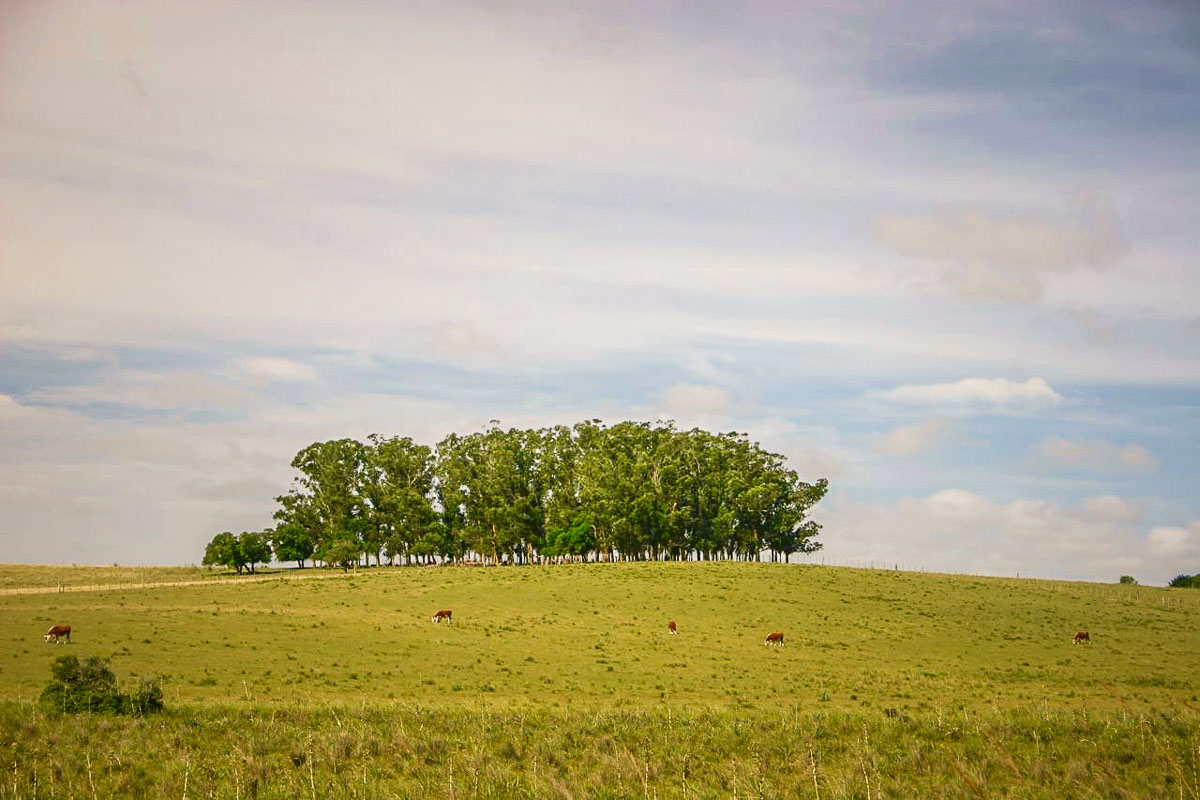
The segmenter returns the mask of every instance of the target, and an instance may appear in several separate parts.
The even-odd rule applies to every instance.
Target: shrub
[[[47,710],[69,713],[91,712],[117,714],[142,715],[160,710],[163,706],[162,691],[156,678],[144,678],[132,694],[124,694],[119,691],[116,677],[105,659],[93,656],[81,661],[74,655],[59,657],[51,667],[52,678],[39,697],[39,703]]]
[[[1130,575],[1122,575],[1119,580],[1119,583],[1125,585],[1137,585],[1138,581],[1134,577]]]

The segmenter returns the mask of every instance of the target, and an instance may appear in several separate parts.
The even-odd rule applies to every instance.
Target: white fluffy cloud
[[[317,371],[310,365],[286,359],[263,357],[240,359],[235,365],[238,370],[258,381],[267,382],[274,381],[308,383],[316,382],[319,378]]]
[[[1045,407],[1062,403],[1064,398],[1040,377],[1033,377],[1021,383],[1002,378],[968,378],[955,382],[920,385],[906,385],[874,393],[873,397],[898,404],[939,407],[972,407],[988,409],[1023,409]]]
[[[1073,215],[1065,219],[1048,217],[1001,217],[977,211],[967,211],[957,215],[929,218],[902,216],[884,217],[877,222],[876,231],[879,239],[901,255],[943,263],[942,279],[951,290],[964,297],[996,299],[1013,302],[1029,302],[1039,298],[1043,291],[1042,274],[1049,272],[1066,272],[1081,266],[1107,267],[1115,263],[1124,250],[1123,238],[1110,216]]]
[[[687,383],[676,383],[663,394],[663,402],[668,412],[674,415],[703,415],[722,414],[728,410],[731,402],[728,391],[718,386]]]
[[[1149,534],[1149,544],[1153,552],[1159,555],[1180,560],[1176,563],[1184,564],[1200,560],[1200,521],[1194,521],[1189,527],[1173,526],[1164,526],[1154,527]]]
[[[40,402],[67,406],[112,405],[141,410],[212,409],[229,409],[242,407],[253,398],[253,391],[247,387],[204,373],[188,370],[177,370],[164,372],[119,369],[111,372],[98,382],[49,388],[33,393],[30,398]]]
[[[1100,439],[1086,439],[1052,436],[1044,439],[1033,448],[1033,456],[1038,461],[1052,467],[1065,468],[1081,468],[1101,472],[1138,471],[1154,471],[1159,465],[1150,450],[1140,445],[1130,444],[1123,445]]]
[[[1122,522],[1131,523],[1141,518],[1144,513],[1144,507],[1139,503],[1123,499],[1115,495],[1103,495],[1088,498],[1080,506],[1081,512],[1087,517],[1095,521]]]
[[[886,455],[898,457],[910,457],[930,452],[945,444],[954,434],[954,424],[944,420],[934,420],[926,422],[896,427],[881,437],[876,445],[876,449]]]
[[[0,463],[39,465],[3,476],[23,509],[0,503],[0,533],[27,525],[111,560],[104,537],[194,539],[213,525],[263,524],[248,499],[283,474],[294,450],[317,438],[396,430],[428,441],[502,417],[507,425],[673,415],[684,425],[743,430],[789,456],[802,475],[866,481],[904,470],[879,454],[916,456],[954,438],[926,420],[972,413],[1010,416],[1011,430],[1066,400],[1052,385],[1103,403],[1103,386],[1192,387],[1200,378],[1192,344],[1200,285],[1190,242],[1196,187],[1177,178],[1193,159],[1181,125],[1118,127],[1144,114],[1110,115],[1072,105],[1075,57],[1110,51],[1102,37],[1082,33],[1077,53],[1045,49],[1047,89],[1072,109],[1058,114],[1021,105],[1031,94],[971,86],[971,68],[956,72],[949,87],[926,68],[1044,18],[1030,3],[968,12],[933,30],[913,10],[847,9],[836,3],[797,4],[786,14],[744,14],[732,4],[652,10],[647,4],[207,4],[164,0],[151,15],[141,5],[48,0],[6,7],[0,31],[0,390],[19,398],[0,405]],[[1123,100],[1187,110],[1143,81],[1134,91],[1112,83]],[[869,491],[919,493],[948,483],[908,469],[903,481]],[[920,507],[929,516],[971,513],[975,501],[945,494]],[[1159,11],[1144,35],[1181,64],[1194,63],[1163,30]],[[1134,452],[1117,454],[1124,490],[1147,475]],[[1085,184],[1114,207],[1055,205]],[[100,521],[65,509],[83,503],[124,510]],[[1172,474],[1188,457],[1146,439]],[[1125,71],[1151,74],[1166,58],[1157,50]],[[966,297],[1023,301],[1042,296],[1043,304],[961,302]],[[1104,518],[1117,505],[1098,499],[1087,512]],[[1023,477],[997,465],[995,477],[1011,486]],[[84,485],[61,506],[27,498],[60,496]],[[863,385],[898,387],[852,401]],[[1170,422],[1180,432],[1197,429],[1182,411]],[[996,138],[961,134],[1013,124]],[[245,516],[213,523],[219,505]],[[1195,502],[1172,487],[1175,508]],[[1027,523],[1045,510],[1018,508]]]
[[[1163,584],[1179,572],[1179,558],[1200,556],[1200,521],[1185,527],[1142,527],[1144,513],[1140,503],[1115,496],[1094,496],[1072,506],[1025,498],[999,504],[976,493],[960,489],[945,489],[927,496],[885,504],[858,503],[843,495],[835,495],[818,510],[826,529],[824,557],[834,563],[874,563],[937,571],[1115,581],[1122,574],[1132,574],[1144,583]]]

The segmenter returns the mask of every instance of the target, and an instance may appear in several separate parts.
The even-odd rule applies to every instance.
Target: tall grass
[[[606,564],[517,569],[382,569],[341,577],[0,598],[0,797],[674,797],[951,798],[1166,797],[1199,800],[1200,716],[1200,605],[1178,592],[1152,588],[765,564]],[[167,712],[147,719],[54,716],[33,706],[57,655],[106,657],[125,679],[162,675]],[[45,644],[40,636],[52,621],[73,625],[72,645]],[[762,638],[771,629],[787,633],[787,648],[764,648]],[[454,625],[433,625],[428,617],[441,607],[454,609]],[[1077,628],[1091,631],[1092,645],[1069,643]],[[679,622],[679,636],[666,633],[668,619]]]
[[[800,708],[749,713],[732,710],[551,711],[437,710],[409,706],[250,710],[213,706],[181,708],[147,719],[48,716],[27,704],[0,703],[0,798],[72,796],[263,798],[492,797],[709,797],[932,798],[1197,797],[1200,790],[1200,728],[1197,717],[1037,710],[902,715],[828,713]]]

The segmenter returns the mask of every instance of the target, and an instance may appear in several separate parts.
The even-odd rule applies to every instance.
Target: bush
[[[1180,574],[1170,581],[1168,586],[1173,587],[1200,588],[1200,573],[1191,576],[1184,574]]]
[[[1122,575],[1119,580],[1119,583],[1123,585],[1137,585],[1138,581],[1134,577],[1130,575]]]
[[[162,690],[156,678],[143,678],[137,689],[131,694],[124,694],[119,691],[116,677],[105,659],[93,656],[82,662],[74,655],[59,657],[51,667],[52,679],[39,696],[39,703],[47,710],[69,713],[91,712],[115,714],[142,715],[163,709]]]

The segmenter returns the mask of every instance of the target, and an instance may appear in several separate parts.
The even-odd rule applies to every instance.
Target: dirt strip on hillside
[[[310,574],[278,573],[251,576],[178,581],[103,584],[89,585],[61,585],[44,587],[20,587],[0,589],[0,596],[21,595],[36,595],[66,593],[148,589],[155,588],[240,583],[256,583],[277,580],[282,581],[347,577],[362,574],[357,572],[314,572]]]

